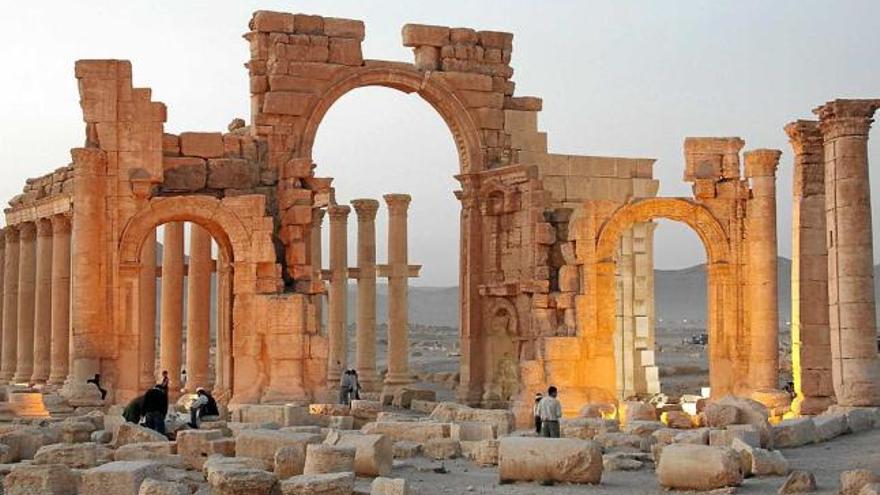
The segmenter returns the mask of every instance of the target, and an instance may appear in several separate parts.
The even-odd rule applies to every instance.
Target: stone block
[[[418,456],[422,450],[422,443],[404,440],[393,442],[392,449],[393,459],[405,459]]]
[[[89,442],[91,438],[91,433],[99,429],[95,424],[89,421],[66,421],[61,425],[62,433],[62,441],[69,444],[78,443]]]
[[[709,435],[709,444],[715,446],[730,446],[734,439],[738,439],[746,444],[756,448],[761,446],[760,430],[753,425],[731,425],[724,429],[711,429]]]
[[[355,449],[354,472],[360,476],[386,476],[391,472],[393,460],[393,448],[391,439],[384,435],[368,435],[335,431],[328,434],[325,443],[344,447],[351,447]]]
[[[857,469],[840,472],[840,482],[839,495],[860,495],[860,493],[865,486],[875,483],[880,483],[880,475],[869,470],[865,469]]]
[[[205,188],[207,177],[207,171],[206,162],[203,158],[189,157],[163,157],[163,181],[162,186],[165,190],[175,192],[194,192]]]
[[[349,406],[344,404],[327,403],[325,404],[309,404],[309,415],[330,416],[344,416],[352,414]]]
[[[450,432],[452,439],[459,441],[477,441],[493,439],[497,438],[497,429],[496,425],[489,423],[466,421],[468,422],[452,423]]]
[[[759,448],[754,448],[751,452],[752,463],[751,470],[752,475],[757,476],[769,476],[773,475],[784,476],[788,474],[789,468],[788,462],[779,450],[772,451]]]
[[[352,447],[327,444],[311,444],[306,446],[306,454],[303,474],[322,474],[342,472],[354,472],[354,467],[356,448]]]
[[[435,460],[454,459],[461,456],[461,448],[458,440],[455,440],[451,438],[431,438],[423,446],[423,451],[426,456]]]
[[[301,425],[308,424],[309,418],[309,409],[303,406],[281,405],[242,405],[233,411],[233,420],[244,423],[274,423],[281,427]]]
[[[212,452],[211,445],[212,441],[221,439],[223,436],[221,430],[215,430],[201,429],[199,430],[187,430],[179,432],[176,439],[177,451],[181,456],[186,467],[190,469],[202,470],[205,460],[209,457]]]
[[[412,24],[405,24],[402,29],[403,45],[407,47],[414,47],[422,45],[426,45],[438,47],[442,47],[450,44],[450,30],[448,27],[428,25]]]
[[[292,433],[269,430],[254,429],[241,431],[236,438],[235,457],[250,457],[264,461],[270,469],[274,469],[275,454],[278,449],[284,447],[299,448],[303,453],[305,459],[306,446],[310,444],[316,444],[323,441],[323,436],[306,433]]]
[[[68,467],[61,465],[28,465],[16,465],[3,479],[3,494],[8,495],[77,495],[77,477]]]
[[[497,436],[505,436],[515,431],[515,418],[512,412],[506,409],[478,409],[455,403],[447,402],[441,402],[435,407],[430,416],[431,419],[441,422],[457,422],[472,421],[496,424]]]
[[[435,401],[436,399],[436,392],[428,389],[421,389],[406,387],[402,387],[394,392],[392,403],[393,407],[406,408],[410,408],[412,400]]]
[[[816,481],[814,475],[808,471],[796,470],[792,470],[789,474],[783,484],[779,489],[777,493],[780,495],[787,495],[797,493],[811,492],[816,491]]]
[[[817,442],[818,434],[816,427],[811,418],[802,418],[788,419],[781,422],[773,427],[773,445],[777,448],[792,448]]]
[[[207,478],[213,495],[252,495],[265,494],[270,495],[277,490],[278,480],[274,474],[263,470],[230,466],[225,468],[212,470]]]
[[[320,35],[324,34],[324,18],[316,15],[298,14],[294,14],[294,31],[298,34]]]
[[[622,428],[623,432],[636,435],[642,437],[651,436],[655,432],[661,429],[667,429],[664,422],[658,421],[635,420],[628,423]],[[607,423],[612,423],[612,420],[603,420]],[[610,429],[607,431],[615,431],[614,429]],[[669,429],[675,428],[670,425]],[[675,432],[676,435],[679,432]]]
[[[163,481],[147,478],[141,485],[138,495],[191,495],[191,492],[186,484],[169,481]]]
[[[357,419],[369,421],[375,421],[381,411],[382,413],[383,406],[379,401],[361,400],[352,400],[350,406],[350,414]]]
[[[708,403],[702,414],[704,415],[706,425],[712,427],[723,427],[737,423],[739,416],[739,409],[732,405],[728,405],[716,403]]]
[[[683,411],[666,411],[661,414],[661,421],[671,428],[680,429],[690,429],[696,427],[696,418],[695,418]]]
[[[370,495],[410,495],[413,493],[410,489],[405,479],[395,479],[382,477],[378,477],[373,480],[370,487]]]
[[[258,11],[254,13],[249,25],[250,29],[261,32],[271,32],[294,33],[294,15],[290,13],[275,12],[267,11]]]
[[[587,440],[512,437],[505,437],[500,440],[499,451],[499,476],[501,481],[524,481],[584,483],[599,484],[603,472],[602,453],[598,443]]]
[[[54,444],[41,447],[36,453],[34,457],[34,464],[60,464],[69,468],[84,469],[92,468],[104,463],[112,461],[113,455],[113,451],[106,447],[90,442],[89,443],[67,444]]]
[[[674,436],[673,443],[704,445],[708,445],[709,441],[709,428],[698,428],[700,429],[682,431]]]
[[[223,156],[224,148],[222,134],[218,132],[184,132],[179,135],[180,149],[182,155],[203,158],[219,158]]]
[[[150,429],[131,423],[126,423],[120,424],[116,430],[112,444],[113,448],[117,448],[127,444],[134,443],[157,442],[168,442],[168,438],[154,430]]]
[[[341,38],[331,38],[329,44],[329,55],[328,62],[348,66],[359,66],[363,64],[363,58],[361,48],[361,42],[355,39]]]
[[[148,477],[160,477],[160,464],[149,461],[114,461],[85,471],[82,475],[79,495],[105,495],[109,494],[118,495],[137,495],[143,481]]]
[[[355,477],[354,473],[330,473],[326,474],[305,475],[295,476],[281,482],[281,491],[282,495],[352,495],[354,488]]]
[[[262,109],[264,113],[273,114],[297,116],[304,115],[310,106],[314,96],[310,94],[286,91],[269,91],[265,96]]]
[[[330,37],[351,38],[359,41],[363,41],[365,37],[365,27],[363,21],[342,18],[324,17],[324,34]]]
[[[583,439],[581,440],[593,439],[598,435],[603,433],[614,432],[618,430],[616,421],[597,418],[574,418],[572,419],[562,419],[560,425],[560,431],[561,437],[566,438]]]
[[[673,444],[664,447],[657,468],[658,483],[663,487],[681,490],[711,490],[735,486],[739,486],[742,482],[742,476],[739,457],[735,451],[727,447],[716,447],[701,445]]]
[[[656,409],[653,405],[637,401],[623,401],[619,407],[619,417],[620,423],[624,426],[630,422],[638,420],[653,421],[657,421],[657,413]]]
[[[260,172],[258,163],[242,159],[232,158],[222,158],[220,159],[212,159],[207,161],[207,187],[213,189],[239,188],[244,189],[255,187],[260,184]]]
[[[816,416],[812,419],[816,429],[817,440],[822,442],[830,440],[848,432],[848,425],[846,415],[841,413],[833,413]]]
[[[393,441],[407,440],[419,443],[424,443],[433,438],[450,438],[450,424],[446,423],[389,421],[390,422],[374,422],[368,423],[360,430],[365,434],[382,434],[387,436]]]

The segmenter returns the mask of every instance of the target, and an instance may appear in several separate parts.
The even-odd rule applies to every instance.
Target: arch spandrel
[[[341,71],[312,106],[307,117],[301,144],[296,155],[300,157],[311,157],[312,150],[317,131],[327,112],[338,99],[353,90],[364,87],[379,86],[395,89],[408,94],[417,93],[438,112],[449,128],[459,153],[461,173],[473,173],[483,170],[483,155],[479,130],[468,111],[449,86],[436,77],[430,77],[433,73],[388,66],[371,67],[365,66],[346,71]]]
[[[598,234],[596,256],[599,261],[612,259],[617,250],[619,236],[635,223],[646,222],[659,218],[663,218],[684,223],[691,227],[700,238],[707,251],[707,257],[710,264],[726,262],[730,260],[730,249],[727,235],[721,223],[707,208],[691,200],[682,198],[646,198],[632,201],[619,208],[604,222]]]

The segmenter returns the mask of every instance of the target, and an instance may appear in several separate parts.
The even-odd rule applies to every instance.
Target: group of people
[[[549,386],[546,396],[538,392],[535,397],[535,404],[533,409],[536,433],[542,437],[551,438],[560,438],[560,420],[562,416],[562,409],[560,401],[557,399],[558,391],[555,386]]]
[[[162,434],[166,434],[165,420],[168,414],[169,400],[169,379],[167,371],[162,371],[162,382],[155,385],[143,394],[131,400],[122,413],[127,422],[139,424],[143,418],[144,426]],[[197,388],[195,397],[190,405],[190,417],[189,426],[194,429],[198,428],[199,423],[204,417],[213,416],[219,416],[219,409],[216,401],[209,392],[202,388]]]
[[[357,371],[353,369],[347,369],[342,375],[340,381],[340,403],[346,405],[350,405],[351,400],[359,400],[361,387],[358,376]]]

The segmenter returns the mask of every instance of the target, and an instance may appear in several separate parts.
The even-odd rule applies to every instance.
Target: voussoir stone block
[[[155,462],[147,461],[114,461],[86,471],[82,474],[79,495],[106,495],[111,493],[115,495],[137,495],[143,481],[148,477],[157,478],[161,473],[161,465]]]
[[[499,475],[501,481],[554,481],[576,483],[600,483],[603,469],[602,453],[598,443],[587,440],[509,437],[500,439],[499,452]]]
[[[710,490],[740,485],[742,481],[742,476],[739,457],[735,451],[727,447],[716,447],[704,445],[682,444],[674,444],[664,447],[657,469],[657,475],[660,485],[669,488],[684,490]]]

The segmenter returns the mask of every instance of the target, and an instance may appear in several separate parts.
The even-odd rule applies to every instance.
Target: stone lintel
[[[419,277],[420,271],[422,265],[409,265],[405,266],[399,265],[394,265],[382,264],[377,266],[378,276],[385,278],[405,277],[406,278],[415,278]]]

